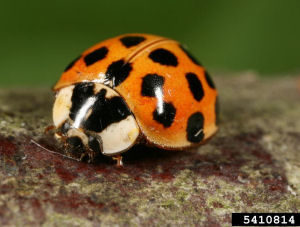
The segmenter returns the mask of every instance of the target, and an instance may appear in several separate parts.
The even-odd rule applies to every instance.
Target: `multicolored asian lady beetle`
[[[105,155],[116,156],[132,147],[135,143],[144,142],[166,149],[181,149],[201,144],[217,131],[217,92],[213,82],[205,69],[186,49],[175,40],[147,34],[127,34],[104,41],[90,48],[84,52],[67,66],[60,79],[54,87],[56,98],[53,109],[53,119],[56,130],[56,136],[62,139],[72,147],[82,148],[82,157],[86,155],[91,159],[96,155],[101,153]]]

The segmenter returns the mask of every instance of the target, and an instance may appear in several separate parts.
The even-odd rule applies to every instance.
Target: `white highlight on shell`
[[[98,78],[88,82],[94,82],[96,84],[101,84],[108,85],[110,84],[110,80],[107,78],[105,73],[101,72],[98,74]]]
[[[92,96],[91,98],[90,96],[82,106],[76,115],[76,117],[74,121],[73,127],[75,128],[79,128],[81,124],[81,123],[87,114],[87,113],[92,106],[93,106],[97,99],[95,98],[97,97]]]
[[[155,96],[157,99],[157,108],[158,114],[162,114],[163,112],[163,95],[162,88],[160,87],[156,87],[154,90]]]
[[[193,136],[197,137],[202,131],[203,133],[203,129],[199,129],[201,130],[198,130],[196,134]]]

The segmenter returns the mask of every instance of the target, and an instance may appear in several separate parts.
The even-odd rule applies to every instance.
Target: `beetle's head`
[[[57,130],[56,135],[64,140],[71,148],[84,150],[88,149],[97,153],[101,152],[106,155],[114,155],[125,151],[135,144],[140,132],[135,119],[122,97],[114,90],[104,85],[89,82],[87,83],[81,83],[60,89],[57,93],[53,109],[53,120]]]

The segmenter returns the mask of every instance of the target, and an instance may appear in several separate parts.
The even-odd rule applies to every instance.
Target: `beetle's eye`
[[[67,138],[67,141],[66,141],[71,147],[76,148],[84,148],[84,146],[81,140],[78,136],[74,136]]]

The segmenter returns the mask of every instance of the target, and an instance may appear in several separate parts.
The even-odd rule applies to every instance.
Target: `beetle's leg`
[[[96,151],[94,151],[88,147],[86,147],[86,153],[88,157],[88,163],[89,163],[93,162],[97,154],[94,152]]]
[[[122,155],[121,157],[121,155],[116,155],[118,156],[114,156],[113,159],[114,160],[118,161],[117,162],[116,166],[119,167],[123,167]]]
[[[79,159],[81,160],[79,161],[83,161],[86,156],[87,158],[87,162],[89,163],[93,162],[97,154],[91,149],[86,145],[84,145],[84,148],[82,153]]]
[[[87,157],[87,161],[88,163],[92,163],[97,155],[98,154],[87,146],[84,146],[84,147],[83,151],[85,151],[81,153],[79,160],[82,161],[83,161],[85,157]]]
[[[84,151],[86,151],[82,153],[79,159],[80,161],[84,161],[82,160],[86,157],[88,158],[87,162],[90,163],[94,161],[96,154],[94,151],[89,148],[90,147],[85,146]]]
[[[85,153],[81,155],[82,157],[83,158],[87,156],[88,158],[88,163],[93,162],[96,157],[101,154],[102,150],[102,140],[100,136],[96,133],[92,131],[87,130],[83,130],[83,131],[88,138],[89,141],[88,144],[85,144]],[[96,145],[95,143],[96,141]],[[93,145],[94,143],[94,147]]]

